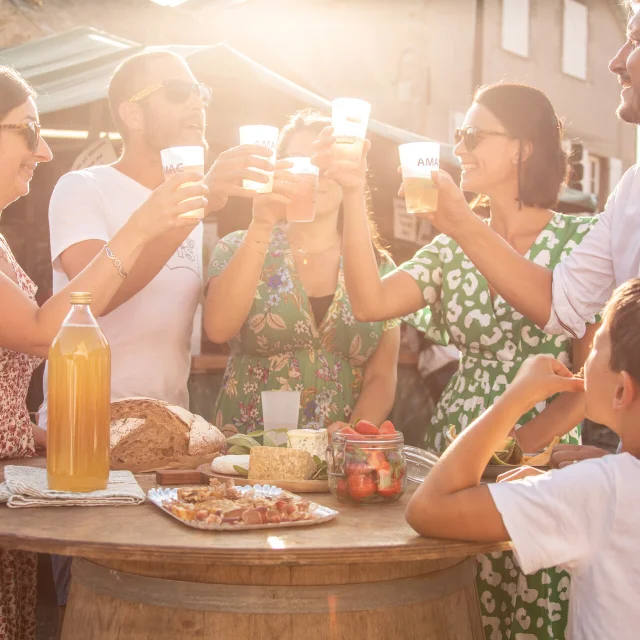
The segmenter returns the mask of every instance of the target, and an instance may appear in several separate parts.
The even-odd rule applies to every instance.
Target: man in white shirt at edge
[[[540,401],[562,391],[581,391],[584,383],[551,356],[539,356],[525,362],[512,385],[486,413],[455,440],[410,500],[406,513],[407,522],[420,534],[440,538],[483,541],[511,541],[517,560],[525,573],[530,574],[547,567],[560,566],[571,574],[569,617],[566,637],[571,640],[636,640],[640,626],[640,555],[637,548],[640,529],[640,504],[637,497],[640,484],[640,336],[640,279],[633,279],[617,289],[604,311],[603,324],[595,336],[594,347],[586,363],[584,380],[586,416],[614,430],[622,440],[622,452],[545,473],[526,467],[497,485],[480,485],[482,473],[494,450],[498,450],[518,419]]]
[[[114,165],[98,166],[64,175],[53,190],[49,213],[54,291],[58,291],[88,265],[137,208],[144,206],[152,191],[164,182],[160,150],[185,144],[205,146],[205,108],[211,98],[211,89],[198,83],[183,58],[167,51],[137,54],[124,61],[115,71],[109,86],[108,97],[113,118],[124,142],[123,155]],[[202,288],[202,224],[172,231],[145,248],[134,268],[127,276],[99,323],[111,347],[112,361],[111,400],[135,396],[151,397],[189,408],[187,382],[190,369],[190,341],[195,313]],[[239,187],[243,178],[266,182],[267,177],[248,168],[272,169],[271,151],[263,147],[244,145],[221,153],[204,180],[209,188],[207,213],[224,207],[229,196],[253,197],[254,193]],[[68,562],[54,561],[59,604],[65,605],[69,577]],[[46,376],[45,370],[45,402],[39,411],[39,427],[47,427]]]
[[[552,271],[524,258],[487,225],[472,213],[462,193],[446,173],[433,176],[439,187],[439,210],[429,218],[439,230],[453,238],[492,286],[508,303],[548,333],[555,334],[565,333],[569,337],[583,337],[586,326],[604,306],[615,287],[640,274],[640,165],[635,165],[627,171],[611,196],[598,222],[569,257]],[[640,124],[640,22],[639,3],[628,1],[626,5],[630,13],[626,41],[609,65],[610,71],[617,75],[623,88],[617,114],[624,121],[635,125]],[[573,445],[560,445],[552,460],[565,464],[573,460],[605,455],[606,451],[593,447],[577,447]]]

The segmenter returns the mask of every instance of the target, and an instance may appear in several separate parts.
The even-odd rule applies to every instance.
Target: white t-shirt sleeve
[[[60,270],[59,256],[72,245],[88,240],[99,240],[107,243],[112,235],[109,231],[105,216],[105,208],[101,195],[94,182],[94,177],[84,172],[80,171],[69,173],[61,177],[56,185],[52,194],[49,206],[49,215],[51,254],[54,269]]]
[[[609,197],[606,206],[597,223],[565,260],[556,266],[553,272],[552,309],[549,320],[543,331],[549,334],[563,334],[578,339],[584,335],[587,323],[593,322],[596,314],[600,313],[609,299],[616,285],[611,237],[612,237],[612,219],[615,214],[618,191],[623,183]],[[633,180],[634,175],[630,174],[622,179],[627,187],[626,181]]]
[[[615,485],[615,465],[608,460],[617,456],[607,456],[599,459],[590,460],[542,475],[511,482],[506,482],[489,485],[490,492],[512,541],[515,554],[522,569],[527,575],[547,567],[561,566],[572,572],[590,558],[614,520],[616,496]]]

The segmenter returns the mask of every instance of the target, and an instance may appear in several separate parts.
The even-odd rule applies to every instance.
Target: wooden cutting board
[[[257,480],[250,480],[246,478],[213,472],[210,464],[203,464],[196,469],[203,476],[207,478],[206,482],[208,483],[208,478],[233,479],[235,484],[239,486],[244,486],[248,485],[253,486],[259,484],[269,484],[294,493],[322,493],[329,492],[328,480],[316,480],[294,481],[283,480],[281,481],[271,480],[267,481]]]

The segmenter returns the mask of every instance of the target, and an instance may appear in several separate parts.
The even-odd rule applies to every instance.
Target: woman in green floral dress
[[[341,214],[343,189],[333,180],[321,176],[318,189],[315,220],[311,222],[283,223],[287,195],[295,186],[286,162],[278,162],[273,193],[254,197],[254,217],[248,231],[233,232],[219,242],[212,255],[209,270],[210,279],[204,321],[205,331],[214,342],[231,342],[231,354],[216,406],[214,422],[228,435],[237,431],[244,433],[263,429],[261,398],[262,390],[297,390],[301,391],[300,428],[329,428],[353,415],[379,424],[388,416],[395,397],[396,371],[399,346],[399,321],[356,322],[351,310],[344,282],[341,253]],[[316,115],[307,112],[294,117],[281,133],[277,157],[311,156],[313,142],[327,122]],[[393,270],[393,262],[379,246],[374,226],[369,222],[366,232],[376,245],[376,267],[382,275]]]
[[[374,269],[368,244],[362,240],[362,202],[356,202],[345,210],[345,248],[346,280],[356,318],[371,320],[414,314],[409,321],[425,329],[431,339],[444,344],[451,342],[462,352],[459,368],[443,394],[426,437],[426,447],[441,453],[446,446],[444,431],[452,424],[458,433],[491,406],[510,384],[523,361],[531,355],[548,352],[578,370],[585,361],[595,327],[581,340],[572,342],[563,337],[546,335],[492,292],[483,277],[451,238],[441,235],[383,280]],[[562,127],[545,95],[531,87],[504,83],[479,90],[460,130],[456,132],[457,144],[454,150],[462,162],[462,189],[486,195],[491,212],[488,222],[515,250],[550,269],[573,249],[596,221],[591,218],[576,218],[552,212],[568,167],[562,147]],[[479,556],[477,585],[487,640],[522,640],[563,638],[568,614],[569,575],[554,568],[525,577],[510,552]],[[564,394],[545,405],[538,405],[515,425],[514,434],[525,451],[538,451],[558,435],[566,442],[579,442],[579,422],[584,418],[583,395]],[[346,185],[362,176],[336,174],[330,159],[331,130],[322,132],[315,161],[334,172],[335,179]]]

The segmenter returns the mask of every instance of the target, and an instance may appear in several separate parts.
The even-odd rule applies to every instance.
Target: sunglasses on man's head
[[[476,127],[468,127],[464,129],[456,129],[454,135],[455,144],[459,144],[463,140],[467,150],[471,152],[476,148],[481,141],[483,137],[492,135],[495,136],[504,136],[508,137],[508,134],[504,132],[493,131],[480,129]]]
[[[34,152],[37,150],[40,139],[40,132],[41,126],[37,123],[32,121],[32,122],[17,124],[0,124],[0,129],[13,130],[17,131],[25,138],[29,151]]]
[[[173,79],[160,82],[150,86],[140,91],[130,98],[129,102],[137,102],[162,89],[165,98],[170,102],[174,104],[183,104],[188,101],[192,93],[195,93],[203,102],[205,106],[209,106],[212,99],[212,89],[207,85],[199,83],[191,83],[178,79]]]

